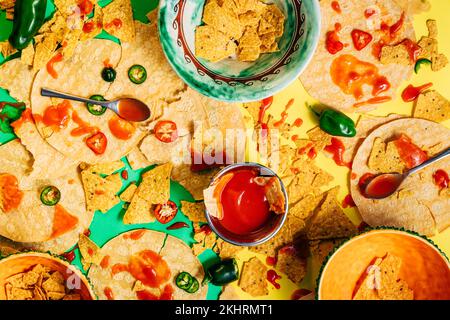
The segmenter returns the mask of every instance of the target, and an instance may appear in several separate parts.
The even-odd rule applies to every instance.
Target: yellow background
[[[401,98],[401,93],[408,84],[421,85],[429,82],[433,82],[433,88],[448,98],[448,90],[450,86],[450,65],[438,72],[432,72],[429,67],[422,68],[418,75],[414,74],[411,79],[403,83],[397,93],[397,99],[380,106],[377,110],[369,113],[373,115],[382,116],[394,113],[412,116],[413,103],[404,103]],[[316,103],[307,93],[298,79],[292,85],[274,97],[274,105],[269,110],[278,120],[281,112],[290,99],[294,99],[295,103],[289,112],[288,122],[292,123],[298,116],[304,121],[303,125],[294,133],[306,138],[306,132],[317,125],[317,120],[305,106],[305,102]],[[437,20],[439,33],[438,37],[439,51],[445,54],[450,58],[450,42],[447,34],[450,29],[450,0],[430,0],[432,7],[430,11],[414,16],[414,25],[417,39],[424,35],[429,35],[426,26],[426,20],[431,19]],[[330,186],[341,185],[338,199],[340,203],[349,192],[349,169],[337,166],[332,159],[320,153],[315,161],[319,166],[333,175],[335,179]],[[290,299],[292,294],[298,287],[288,280],[286,276],[280,273],[283,278],[277,282],[281,284],[280,290],[275,289],[269,282],[269,295],[255,298],[237,288],[237,284],[233,284],[239,296],[243,299]],[[430,238],[450,257],[450,228],[448,228],[437,236]],[[311,266],[311,261],[308,261],[309,270],[306,277],[299,288],[314,289],[320,266]],[[357,225],[362,221],[355,207],[343,209],[353,222]],[[245,251],[239,255],[239,263],[241,267],[243,262],[256,254]],[[356,121],[360,115],[349,115]],[[450,129],[450,120],[443,123]],[[265,256],[258,257],[265,263]]]

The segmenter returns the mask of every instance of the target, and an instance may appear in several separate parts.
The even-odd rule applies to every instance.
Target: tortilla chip
[[[145,198],[149,200],[151,204],[164,204],[169,200],[170,196],[170,179],[172,168],[172,164],[168,163],[159,166],[143,174],[142,175],[142,181],[138,188],[137,193],[140,197]]]
[[[125,42],[132,42],[135,38],[135,27],[132,8],[130,0],[115,0],[111,3],[103,8],[103,27],[107,32]],[[115,19],[120,19],[121,23],[120,27],[115,25],[114,22]]]
[[[435,72],[439,71],[445,67],[446,67],[449,62],[447,57],[443,54],[441,53],[431,57],[432,66],[431,67],[432,71],[436,71]]]
[[[61,282],[60,279],[62,279],[58,276],[53,276],[53,274],[52,275],[52,276],[43,282],[42,287],[45,291],[50,299],[52,299],[50,293],[59,293],[63,295],[64,295],[65,291],[64,279],[63,278]],[[55,272],[54,274],[57,273],[59,272]]]
[[[58,45],[58,40],[56,35],[52,33],[48,33],[41,36],[35,38],[36,43],[35,48],[35,53],[33,67],[33,71],[37,71],[45,67],[47,63],[51,60]]]
[[[382,173],[391,173],[395,172],[402,173],[406,168],[405,164],[401,159],[396,146],[393,141],[386,143],[379,138],[376,138],[368,161],[368,167],[372,170]]]
[[[139,149],[138,147],[134,147],[128,155],[127,154],[127,159],[130,166],[133,170],[137,170],[145,168],[150,166],[151,164],[145,156]]]
[[[261,41],[258,35],[256,28],[252,27],[247,27],[244,32],[242,36],[239,40],[239,48],[250,47],[258,47],[261,45]]]
[[[219,297],[219,300],[240,300],[239,295],[238,295],[234,286],[230,285],[225,285],[227,286],[224,286],[221,293]]]
[[[450,102],[444,97],[436,91],[433,90],[420,94],[417,100],[413,116],[417,118],[421,118],[437,122],[442,122],[450,119]]]
[[[214,177],[218,172],[220,168],[213,169],[200,172],[192,172],[190,165],[181,164],[174,167],[172,174],[172,179],[178,182],[182,186],[193,196],[194,200],[203,200],[203,190],[207,188]]]
[[[79,40],[82,33],[84,32],[80,29],[73,29],[75,30],[70,30],[65,36],[63,42],[63,46],[61,52],[65,60],[66,60],[70,59],[73,55],[77,46]]]
[[[181,211],[193,222],[195,222],[206,223],[205,210],[206,210],[204,202],[201,202],[193,203],[185,201],[181,201]]]
[[[206,232],[202,232],[198,230],[194,230],[194,240],[197,242],[192,245],[192,250],[195,256],[197,256],[204,252],[205,250],[210,249],[216,252],[217,254],[218,249],[216,245],[217,239],[218,239],[217,235],[213,232],[209,232],[208,235]]]
[[[234,258],[241,251],[245,249],[245,247],[233,245],[219,238],[217,241],[217,245],[218,253],[221,259],[223,259]]]
[[[110,175],[123,168],[125,165],[122,161],[118,160],[118,161],[104,163],[100,163],[92,165],[89,165],[85,163],[81,163],[80,168],[83,170],[87,170],[92,173],[94,173],[100,175]]]
[[[222,7],[214,0],[207,2],[204,8],[203,15],[203,22],[210,27],[216,30],[219,30],[225,33],[225,35],[229,38],[239,39],[241,37],[243,30],[236,12],[230,7],[234,5],[233,0],[224,0]]]
[[[10,300],[29,300],[33,298],[33,291],[28,289],[24,289],[12,287],[9,294],[7,293],[7,299]]]
[[[418,44],[421,48],[421,50],[419,58],[423,59],[424,58],[430,60],[437,54],[438,47],[438,43],[436,39],[424,36],[419,40]]]
[[[383,259],[377,258],[374,263],[369,266],[366,270],[363,281],[361,283],[356,293],[353,298],[355,300],[380,300],[378,293],[376,289],[380,283],[380,271],[379,266],[382,260]]]
[[[244,13],[240,14],[239,15],[239,21],[242,26],[247,27],[249,26],[253,27],[257,27],[260,20],[260,16],[255,11],[250,10]]]
[[[405,45],[400,43],[400,44],[392,46],[383,46],[381,51],[380,62],[383,64],[396,64],[407,65],[411,64],[411,62],[408,50]]]
[[[247,293],[255,297],[269,295],[268,287],[266,279],[267,268],[258,258],[254,257],[249,260],[243,263],[242,269],[238,284],[241,289]]]
[[[311,219],[307,234],[307,238],[311,240],[340,238],[352,236],[357,233],[357,228],[345,214],[336,199],[339,187],[335,187],[327,192],[325,198],[318,211]]]
[[[35,52],[34,47],[32,43],[30,43],[26,48],[22,50],[21,57],[21,59],[22,63],[27,64],[25,65],[32,66],[33,65],[34,57]]]
[[[121,201],[126,202],[131,202],[132,199],[137,189],[137,188],[136,184],[132,183],[121,193],[119,197]]]
[[[88,211],[93,211],[98,210],[105,213],[114,206],[118,204],[120,201],[116,194],[120,191],[122,184],[120,177],[118,174],[113,175],[106,178],[103,178],[98,175],[93,173],[88,170],[83,170],[81,173],[82,180],[86,197],[86,203]]]
[[[300,257],[294,252],[291,250],[283,250],[283,248],[278,251],[276,267],[278,270],[287,275],[290,280],[296,284],[300,284],[303,280],[306,274],[307,270],[307,263],[306,258]]]
[[[309,241],[309,250],[315,262],[316,260],[317,265],[322,265],[325,260],[334,249],[346,240],[345,238],[340,238],[342,239],[320,240]]]
[[[428,37],[436,39],[438,35],[438,31],[437,24],[436,20],[430,19],[426,21],[426,24],[429,32]]]
[[[103,257],[101,253],[101,250],[90,238],[83,234],[80,234],[79,237],[78,247],[80,251],[82,257],[85,263],[91,264],[99,264]]]
[[[234,54],[236,50],[236,44],[226,35],[214,28],[207,25],[203,26],[197,27],[195,34],[195,54],[199,57],[210,61],[215,62],[225,59]]]
[[[9,41],[3,41],[5,42],[0,42],[0,52],[3,56],[4,58],[8,57],[13,54],[17,52],[17,50],[11,45]]]
[[[315,127],[307,132],[309,139],[313,142],[316,152],[322,151],[326,146],[331,144],[331,142],[332,136],[320,129],[320,127]]]
[[[94,16],[89,20],[85,22],[85,25],[89,23],[92,28],[90,32],[83,32],[80,37],[80,40],[84,41],[93,38],[98,35],[102,31],[103,21],[103,12],[101,7],[96,3],[94,5]]]
[[[54,3],[59,12],[65,16],[67,16],[72,15],[77,8],[77,0],[54,0]]]
[[[243,47],[238,49],[238,60],[243,61],[252,62],[250,61],[255,61],[259,58],[260,52],[260,47]]]

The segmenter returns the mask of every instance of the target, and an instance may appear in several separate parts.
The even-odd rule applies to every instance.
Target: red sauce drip
[[[52,78],[56,79],[58,78],[58,74],[54,68],[54,64],[62,61],[63,60],[63,56],[62,53],[58,52],[54,57],[50,59],[46,66],[47,71],[50,75]]]
[[[373,16],[376,12],[376,10],[372,8],[369,8],[365,10],[364,15],[366,19],[368,19]]]
[[[432,83],[428,83],[421,86],[415,87],[411,85],[407,86],[402,93],[402,98],[404,102],[411,102],[416,100],[420,94],[427,90],[428,89],[433,85]]]
[[[259,112],[259,116],[258,121],[261,127],[261,129],[266,130],[268,129],[268,125],[264,121],[265,116],[267,111],[271,106],[273,103],[273,97],[269,97],[262,100]]]
[[[174,291],[171,285],[166,285],[163,290],[163,291],[160,296],[156,296],[156,295],[146,290],[137,291],[136,294],[138,300],[173,300],[173,295]]]
[[[0,174],[0,205],[5,213],[7,213],[13,210],[18,208],[23,198],[23,192],[19,189],[18,180],[16,176],[9,174]]]
[[[103,64],[105,68],[111,68],[114,66],[110,63],[110,59],[108,57],[107,59],[103,61]]]
[[[391,26],[384,22],[381,23],[380,30],[383,34],[381,38],[378,42],[374,43],[372,53],[376,58],[380,59],[381,54],[381,50],[383,46],[391,44],[395,39],[397,35],[397,34],[401,29],[404,23],[405,17],[405,13],[403,12],[399,20]]]
[[[391,38],[395,37],[396,33],[397,33],[400,31],[403,26],[405,19],[405,12],[402,12],[400,19],[395,23],[391,26],[390,25],[389,30]]]
[[[100,264],[101,268],[105,269],[109,267],[110,261],[110,257],[109,255],[105,255],[101,261]]]
[[[297,289],[299,290],[295,290],[291,296],[291,300],[298,300],[307,295],[311,293],[313,291],[306,289]]]
[[[274,123],[274,127],[279,127],[283,125],[286,121],[288,116],[288,112],[287,112],[289,109],[293,104],[295,100],[293,99],[291,99],[285,107],[282,113],[281,114],[281,119],[278,121]]]
[[[121,173],[121,177],[125,180],[129,179],[128,178],[128,172],[127,170],[123,170]]]
[[[368,100],[356,103],[353,106],[356,108],[358,108],[362,106],[374,104],[379,104],[388,102],[392,100],[392,98],[388,96],[378,96],[380,97],[376,97],[369,99]]]
[[[267,271],[267,275],[266,277],[268,282],[272,284],[276,289],[280,289],[281,287],[279,283],[276,282],[280,279],[281,279],[281,276],[277,274],[277,272],[276,271],[271,269]]]
[[[305,154],[310,150],[313,145],[311,142],[309,143],[305,146],[301,148],[299,148],[297,152],[298,152],[299,155],[301,155]]]
[[[141,281],[145,285],[154,288],[158,288],[164,283],[170,280],[171,273],[166,261],[158,254],[151,250],[144,250],[130,257],[128,266],[128,270],[132,276],[136,279]]]
[[[450,183],[449,176],[446,171],[445,171],[441,169],[439,170],[438,170],[433,174],[433,178],[435,183],[441,190],[449,187],[449,181]]]
[[[167,226],[167,230],[175,230],[184,228],[188,228],[189,227],[187,223],[183,222],[176,222],[174,223],[168,227]]]
[[[325,42],[326,48],[329,53],[334,55],[335,54],[344,49],[344,45],[340,40],[338,33],[341,29],[341,24],[337,23],[335,25],[335,30],[327,32],[326,36],[326,40]]]
[[[342,204],[343,208],[348,208],[355,207],[356,205],[353,199],[349,193],[343,200]]]
[[[350,180],[355,180],[357,178],[357,174],[353,172],[352,171],[350,178],[352,179]]]
[[[317,156],[317,151],[314,147],[309,149],[307,154],[308,158],[312,160],[316,158]]]
[[[340,139],[333,137],[331,140],[331,145],[326,146],[324,150],[332,154],[333,155],[333,159],[338,166],[345,166],[349,168],[351,168],[351,161],[350,163],[343,160],[343,156],[345,151],[345,147],[343,143]]]
[[[20,119],[17,120],[10,125],[15,129],[16,133],[22,125],[27,122],[29,122],[34,123],[34,119],[30,108],[26,108],[22,113]]]
[[[342,55],[334,60],[331,66],[330,72],[333,82],[345,93],[353,96],[358,100],[364,97],[363,86],[367,85],[372,87],[372,95],[377,96],[390,89],[390,84],[386,77],[380,75],[377,67],[370,63],[362,61],[351,55]]]
[[[65,100],[58,105],[47,107],[42,118],[42,121],[45,126],[51,126],[54,131],[58,131],[67,127],[71,117],[72,106],[70,102]],[[36,121],[37,120],[35,116]]]
[[[419,165],[428,160],[427,154],[411,141],[411,139],[407,135],[402,134],[398,139],[394,141],[394,143],[399,153],[400,157],[405,164],[408,169],[414,168]]]
[[[409,54],[410,60],[413,64],[414,63],[418,60],[418,58],[422,49],[421,48],[418,44],[413,41],[409,39],[405,39],[400,43],[403,44],[405,46]]]
[[[71,131],[71,136],[77,137],[89,134],[89,135],[93,135],[99,131],[98,127],[96,127],[90,126],[90,124],[82,119],[81,118],[75,110],[72,113],[72,120],[79,126]]]
[[[292,141],[294,142],[298,140],[299,138],[299,136],[297,135],[293,135],[291,138]]]
[[[137,230],[132,232],[128,235],[129,239],[134,240],[138,240],[145,234],[146,230],[142,229],[141,230]]]
[[[119,263],[112,266],[111,271],[111,272],[113,276],[119,273],[126,272],[128,271],[128,265]]]
[[[128,140],[132,137],[136,130],[136,127],[131,123],[115,115],[113,116],[112,116],[108,123],[109,128],[112,134],[117,138],[121,140]]]
[[[117,28],[118,29],[122,27],[122,23],[121,19],[117,18],[116,18],[111,21],[112,22],[107,23],[104,25],[105,29],[107,29],[113,27]]]
[[[94,252],[95,251],[91,248],[88,248],[88,252],[89,256],[93,256]]]
[[[94,7],[93,3],[89,0],[80,0],[82,1],[78,1],[78,6],[80,10],[81,15],[87,15],[91,14],[94,8]]]
[[[104,288],[104,293],[108,300],[114,300],[114,296],[111,288],[107,287]]]
[[[86,236],[89,237],[91,235],[91,231],[88,227],[88,229],[87,229],[82,233]]]
[[[205,233],[205,235],[208,235],[212,233],[212,230],[208,224],[203,224],[201,227],[195,230],[195,233]]]
[[[342,12],[340,5],[338,1],[332,1],[331,6],[333,10],[337,13],[341,14]]]
[[[219,223],[227,230],[235,234],[244,235],[260,229],[268,220],[271,216],[269,209],[269,203],[266,197],[265,187],[261,186],[254,182],[254,178],[258,176],[257,170],[240,169],[232,172],[232,177],[225,186],[219,196],[223,211],[223,218]]]
[[[266,256],[266,264],[273,267],[275,266],[277,262],[277,258],[276,257],[272,257],[268,256],[267,258]]]
[[[71,263],[75,258],[75,254],[74,250],[72,250],[70,251],[62,254],[62,255],[65,259]]]
[[[295,127],[299,127],[303,124],[303,120],[300,118],[298,118],[294,121],[293,126]]]
[[[84,24],[82,29],[84,33],[90,33],[94,31],[95,27],[95,23],[92,21],[88,22],[87,22]]]

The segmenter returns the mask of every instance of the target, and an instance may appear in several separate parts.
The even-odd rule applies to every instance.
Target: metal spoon
[[[63,99],[76,101],[80,102],[89,103],[107,108],[111,110],[117,114],[122,118],[129,121],[136,122],[141,122],[146,120],[150,118],[151,112],[148,106],[139,100],[132,98],[122,98],[112,101],[100,101],[88,99],[44,88],[41,88],[41,95],[46,97],[50,97]]]
[[[443,159],[450,155],[450,148],[449,148],[434,157],[429,159],[420,165],[411,169],[403,174],[397,173],[385,173],[377,175],[370,180],[366,185],[364,189],[364,194],[366,198],[373,199],[381,199],[386,198],[390,196],[395,193],[406,178],[411,175],[418,172],[434,163]]]

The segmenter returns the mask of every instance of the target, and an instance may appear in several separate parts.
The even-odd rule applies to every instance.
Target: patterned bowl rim
[[[240,78],[222,77],[219,80],[215,79],[208,74],[197,68],[196,64],[201,65],[202,69],[209,70],[192,55],[185,57],[183,65],[176,62],[168,54],[171,48],[175,48],[178,55],[181,46],[180,39],[175,40],[171,38],[169,41],[161,41],[161,45],[167,60],[177,75],[187,83],[192,88],[202,94],[217,100],[231,102],[248,102],[260,100],[272,96],[286,88],[297,79],[310,63],[318,46],[321,29],[321,22],[320,5],[318,0],[288,0],[299,3],[300,6],[306,2],[311,8],[313,18],[311,29],[307,32],[312,34],[310,43],[306,41],[302,44],[305,48],[305,57],[294,64],[292,68],[287,71],[289,75],[286,80],[276,85],[269,89],[261,88],[258,86],[253,86],[253,81],[263,82],[263,80],[252,77]],[[186,66],[194,62],[191,60],[195,60],[194,68],[200,76],[208,76],[209,80],[219,91],[221,87],[234,87],[238,84],[245,86],[244,95],[242,95],[242,89],[239,96],[233,95],[225,97],[225,95],[217,96],[208,90],[204,90],[204,83],[189,75],[185,75],[184,70],[191,67]],[[158,16],[158,30],[160,38],[164,38],[160,30],[169,25],[162,13],[162,7],[167,13],[169,2],[174,0],[160,0]],[[276,76],[286,64],[282,64],[275,68],[271,68],[272,72],[265,76]],[[289,60],[298,49],[294,49],[287,57],[278,60],[283,61]],[[176,10],[180,10],[180,4],[185,4],[188,0],[177,0]],[[295,44],[299,42],[303,34],[301,34],[296,41],[291,41],[290,47],[295,47]],[[225,85],[222,79],[227,79],[228,83]],[[210,70],[208,73],[217,75],[218,74]],[[301,15],[297,15],[297,19],[301,19]],[[266,78],[264,81],[273,81]],[[173,26],[175,21],[169,23]],[[243,84],[242,81],[250,84]]]

